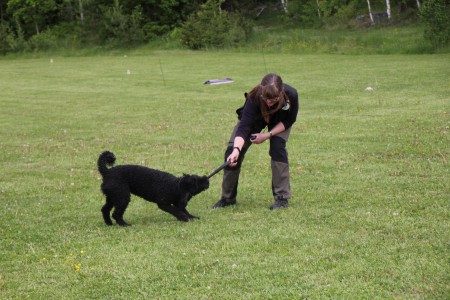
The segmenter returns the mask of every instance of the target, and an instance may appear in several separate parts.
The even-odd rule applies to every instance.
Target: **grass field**
[[[448,299],[450,292],[449,177],[450,55],[306,55],[258,53],[168,51],[140,52],[85,57],[39,57],[0,60],[0,201],[2,205],[0,259],[0,299],[417,299]],[[271,212],[268,208],[272,202],[270,187],[270,162],[267,143],[252,147],[246,158],[240,184],[237,207],[214,210],[210,208],[220,197],[221,176],[214,177],[208,190],[192,199],[188,209],[201,220],[184,223],[157,209],[154,204],[134,198],[124,217],[133,227],[105,226],[99,212],[103,202],[96,162],[101,151],[110,150],[116,154],[118,164],[140,164],[180,175],[184,172],[207,174],[222,163],[226,143],[236,120],[235,109],[243,103],[243,93],[253,87],[265,73],[275,71],[300,92],[300,111],[288,145],[293,194],[289,209]],[[206,79],[233,77],[234,83],[215,86],[202,85]]]

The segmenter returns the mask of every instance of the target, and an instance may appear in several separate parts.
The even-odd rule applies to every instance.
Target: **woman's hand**
[[[241,137],[237,136],[234,140],[233,149],[232,153],[228,156],[227,161],[231,161],[230,167],[233,167],[237,165],[237,161],[244,145],[244,139]]]
[[[237,161],[239,157],[240,152],[236,146],[233,150],[233,152],[228,156],[227,161],[231,161],[231,164],[229,166],[233,167],[237,165]]]
[[[267,133],[255,133],[251,135],[250,141],[255,144],[259,144],[264,142],[268,139],[270,139],[271,135],[268,131]]]

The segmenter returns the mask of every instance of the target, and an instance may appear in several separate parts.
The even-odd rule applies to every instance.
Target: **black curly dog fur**
[[[120,226],[129,226],[129,224],[123,220],[123,216],[131,199],[130,194],[141,197],[148,201],[156,203],[160,209],[171,214],[181,221],[187,222],[191,219],[198,218],[190,214],[186,209],[188,202],[192,197],[209,188],[209,180],[206,176],[190,175],[185,174],[180,178],[166,172],[135,165],[122,165],[109,168],[106,166],[112,166],[116,160],[115,156],[112,152],[106,151],[99,156],[98,163],[98,169],[103,178],[101,189],[106,198],[106,203],[101,209],[105,223],[109,226],[113,224],[109,214],[114,207],[112,216]]]

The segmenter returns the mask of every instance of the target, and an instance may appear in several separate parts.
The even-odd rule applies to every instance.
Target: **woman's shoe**
[[[270,206],[270,210],[274,210],[282,208],[287,208],[288,206],[288,201],[286,200],[276,200],[275,203]]]
[[[236,205],[237,204],[236,199],[234,199],[230,200],[222,198],[222,199],[217,202],[217,204],[216,202],[212,208],[220,208],[232,205]]]

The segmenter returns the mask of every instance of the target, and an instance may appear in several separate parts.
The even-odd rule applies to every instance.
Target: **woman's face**
[[[279,102],[279,95],[278,97],[272,98],[264,98],[264,101],[269,108],[270,108],[275,105],[275,104]]]

